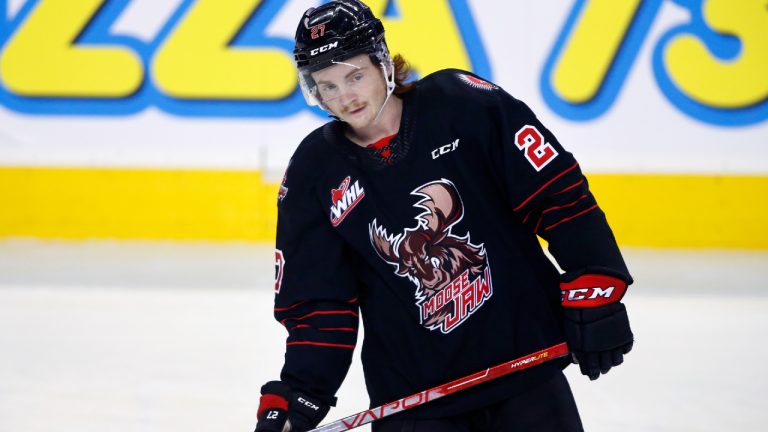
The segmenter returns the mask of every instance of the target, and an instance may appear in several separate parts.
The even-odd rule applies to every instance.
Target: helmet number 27
[[[313,26],[311,29],[311,39],[316,39],[320,37],[324,36],[325,30],[325,24],[319,24],[321,25]]]

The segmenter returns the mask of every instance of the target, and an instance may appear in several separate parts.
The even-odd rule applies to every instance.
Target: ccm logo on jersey
[[[338,189],[331,189],[332,205],[330,208],[331,223],[336,228],[352,210],[363,198],[365,194],[363,189],[357,180],[351,184],[351,177],[347,176],[342,182]]]
[[[460,139],[456,139],[456,140],[449,144],[444,145],[432,151],[432,156],[433,160],[443,155],[453,151],[458,148]]]
[[[321,53],[323,53],[331,49],[338,47],[339,41],[334,41],[336,42],[333,42],[315,49],[311,50],[310,53],[311,56],[315,56]]]
[[[561,300],[563,307],[586,308],[597,307],[620,301],[626,291],[627,284],[621,279],[605,275],[593,274],[587,274],[579,277],[572,281],[561,283],[560,286],[562,295]]]

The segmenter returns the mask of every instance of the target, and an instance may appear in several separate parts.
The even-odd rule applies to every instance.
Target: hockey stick
[[[547,361],[566,356],[569,352],[566,343],[561,343],[522,357],[489,368],[458,379],[385,404],[379,407],[373,408],[313,429],[308,432],[336,432],[349,430],[372,422],[402,411],[410,409],[443,397],[514,372],[532,367]]]

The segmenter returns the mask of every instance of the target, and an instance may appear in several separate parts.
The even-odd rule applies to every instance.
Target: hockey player
[[[288,331],[285,360],[280,379],[263,385],[256,431],[282,431],[287,421],[293,431],[311,430],[326,416],[351,363],[361,317],[366,330],[361,357],[371,406],[377,406],[566,340],[583,374],[594,380],[621,362],[634,343],[625,308],[620,301],[631,279],[610,229],[573,156],[564,149],[527,106],[497,86],[467,71],[443,70],[406,85],[407,67],[401,57],[390,58],[381,22],[357,0],[337,0],[306,11],[299,23],[294,54],[307,103],[320,106],[335,119],[309,134],[295,152],[280,188],[277,236],[275,317]],[[581,431],[583,426],[562,369],[569,363],[551,361],[455,394],[372,424],[374,431]],[[549,250],[565,273],[561,275],[543,253],[536,235],[547,240]]]

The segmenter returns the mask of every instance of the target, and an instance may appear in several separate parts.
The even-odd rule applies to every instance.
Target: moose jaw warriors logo
[[[417,226],[396,235],[388,234],[386,228],[379,226],[375,218],[368,227],[372,245],[382,259],[396,267],[395,274],[401,277],[406,277],[416,285],[415,298],[420,314],[420,323],[429,330],[439,330],[446,335],[463,323],[492,296],[491,274],[483,244],[475,245],[471,243],[469,232],[463,238],[451,233],[452,227],[462,219],[464,208],[456,187],[448,180],[443,179],[422,185],[410,193],[423,198],[414,206],[425,210],[416,217]]]

